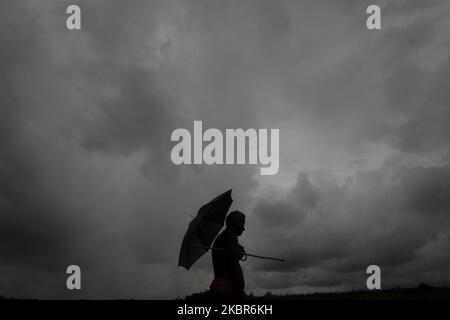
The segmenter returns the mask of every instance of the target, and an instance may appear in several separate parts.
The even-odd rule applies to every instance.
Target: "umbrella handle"
[[[244,252],[242,252],[245,256],[249,256],[261,259],[265,259],[278,261],[281,262],[285,262],[285,260],[283,259],[271,257],[265,256],[256,255]],[[219,248],[206,246],[202,245],[192,244],[192,246],[193,246],[209,250],[209,249],[214,250],[224,250],[223,248]],[[241,260],[244,261],[247,259],[245,257],[245,260]]]

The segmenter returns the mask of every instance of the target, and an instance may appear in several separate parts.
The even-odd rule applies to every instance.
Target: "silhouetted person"
[[[244,248],[238,244],[238,236],[243,234],[245,222],[245,215],[239,211],[233,211],[226,217],[226,229],[218,236],[214,242],[213,247],[218,249],[212,249],[212,259],[214,271],[214,279],[210,287],[210,294],[213,299],[245,299],[244,289],[245,283],[243,273],[239,262],[245,254]]]

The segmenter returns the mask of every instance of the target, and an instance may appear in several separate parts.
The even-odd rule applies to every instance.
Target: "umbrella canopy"
[[[213,241],[224,224],[226,215],[232,203],[231,192],[232,190],[230,189],[215,198],[200,208],[195,218],[190,223],[183,240],[179,256],[178,266],[184,266],[188,271],[192,264],[207,252]]]

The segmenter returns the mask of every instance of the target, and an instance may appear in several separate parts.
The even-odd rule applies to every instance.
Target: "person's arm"
[[[238,244],[239,250],[238,257],[240,261],[244,261],[248,258],[247,257],[245,250],[243,246],[239,244],[239,246]]]
[[[230,276],[233,287],[236,291],[243,291],[245,284],[243,274],[239,261],[240,259],[239,246],[237,238],[232,236],[228,240],[225,249],[227,253],[228,258],[227,260],[228,264],[228,268],[230,272]]]

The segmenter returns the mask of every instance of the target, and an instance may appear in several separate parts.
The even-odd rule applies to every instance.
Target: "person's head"
[[[242,234],[245,229],[244,227],[245,223],[245,214],[239,211],[234,211],[230,213],[229,213],[227,217],[226,218],[226,225],[227,229],[235,233],[239,236]]]

